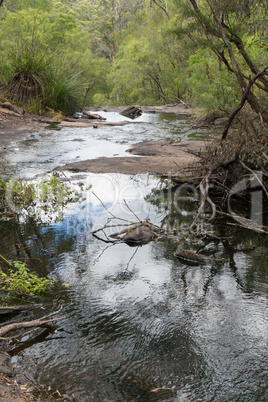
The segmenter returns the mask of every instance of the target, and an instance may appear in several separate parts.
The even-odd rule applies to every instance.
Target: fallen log
[[[100,120],[102,121],[107,119],[97,114],[95,114],[88,112],[84,110],[83,111],[83,115],[90,119],[95,119]]]
[[[124,116],[129,118],[134,119],[142,115],[142,110],[140,108],[133,106],[131,106],[123,110],[120,114]]]
[[[52,317],[57,314],[61,312],[63,308],[63,306],[61,306],[58,310],[48,315],[47,315],[35,320],[25,322],[21,322],[8,324],[0,328],[0,339],[6,339],[2,337],[7,334],[9,332],[14,331],[20,329],[28,328],[41,327],[47,328],[51,330],[55,330],[59,327],[57,325],[52,322],[57,321],[65,318],[66,317],[52,318]]]

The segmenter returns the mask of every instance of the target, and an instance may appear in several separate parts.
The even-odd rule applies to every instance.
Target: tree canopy
[[[267,29],[268,3],[262,0],[135,0],[130,3],[125,0],[70,0],[66,1],[46,0],[20,0],[16,2],[6,0],[0,2],[1,8],[0,16],[1,66],[0,77],[1,87],[8,89],[10,98],[24,103],[26,98],[33,108],[51,108],[56,110],[62,108],[66,112],[76,109],[82,105],[115,104],[154,104],[184,102],[201,108],[208,112],[218,112],[227,115],[238,105],[245,90],[250,86],[247,101],[251,108],[267,122],[268,81],[266,69],[268,62],[267,58],[268,44]],[[18,83],[26,95],[16,98]],[[25,90],[32,86],[31,97]],[[59,102],[62,93],[66,99]],[[55,92],[49,83],[54,82]]]

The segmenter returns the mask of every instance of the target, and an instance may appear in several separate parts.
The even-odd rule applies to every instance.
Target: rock
[[[182,250],[177,252],[176,253],[175,251],[174,256],[179,259],[179,261],[186,265],[192,266],[196,266],[205,264],[207,262],[206,261],[205,257],[192,251],[193,250]]]
[[[133,106],[131,106],[123,110],[120,114],[129,118],[134,119],[142,115],[142,111],[141,108]]]
[[[0,102],[0,106],[3,108],[10,110],[17,114],[22,115],[25,113],[25,110],[21,108],[11,104],[12,103],[7,102],[1,103],[3,102]]]
[[[7,367],[3,366],[0,366],[0,374],[4,374],[10,377],[13,377],[14,376],[14,372],[13,372],[12,368]]]

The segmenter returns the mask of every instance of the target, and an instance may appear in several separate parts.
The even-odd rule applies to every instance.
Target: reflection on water
[[[20,366],[25,359],[30,373],[39,383],[49,385],[63,393],[74,394],[79,401],[125,401],[178,400],[227,401],[232,400],[267,401],[267,335],[268,331],[267,308],[267,241],[263,236],[239,231],[231,228],[221,233],[222,239],[203,239],[203,252],[214,257],[207,265],[198,267],[185,267],[172,256],[178,244],[172,239],[155,241],[141,247],[132,248],[124,244],[108,245],[99,241],[90,235],[91,230],[105,223],[110,214],[92,193],[92,189],[114,215],[133,220],[133,214],[125,207],[124,198],[135,214],[143,219],[148,218],[158,225],[169,212],[159,196],[162,185],[157,178],[140,175],[133,178],[119,174],[107,175],[89,175],[85,178],[89,192],[83,195],[84,203],[68,206],[65,221],[44,227],[37,227],[35,235],[26,230],[21,234],[28,245],[45,264],[54,275],[70,285],[68,295],[73,304],[64,312],[65,318],[61,323],[61,331],[46,338],[46,342],[38,342],[20,353],[14,360]],[[184,236],[181,245],[197,249],[201,242]],[[181,213],[186,202],[183,198],[177,213],[187,223],[187,217]],[[166,390],[150,392],[161,387]]]
[[[0,253],[9,253],[11,259],[26,259],[31,267],[43,275],[49,273],[70,285],[65,297],[73,303],[62,313],[65,317],[60,323],[61,330],[46,337],[44,343],[39,338],[28,348],[20,351],[13,359],[21,369],[26,368],[36,381],[69,395],[74,394],[77,401],[239,401],[268,401],[267,376],[268,372],[267,339],[268,328],[267,309],[267,237],[231,226],[215,226],[215,236],[195,238],[187,230],[198,207],[197,194],[189,194],[190,198],[169,196],[168,192],[162,191],[163,183],[153,176],[139,175],[133,177],[117,174],[102,175],[86,174],[81,177],[68,173],[65,178],[76,189],[81,187],[81,201],[65,207],[63,221],[42,225],[30,218],[21,224],[9,222],[2,224]],[[111,216],[108,210],[115,216],[135,221],[135,214],[156,224],[168,224],[179,232],[180,244],[173,239],[158,239],[141,247],[129,247],[125,244],[107,244],[96,239],[89,232],[104,225]],[[185,267],[172,255],[178,246],[196,251],[202,247],[202,253],[211,257],[205,266]],[[85,135],[77,130],[74,138]],[[119,229],[119,221],[111,221],[117,225],[113,230]],[[49,313],[53,307],[46,307]]]

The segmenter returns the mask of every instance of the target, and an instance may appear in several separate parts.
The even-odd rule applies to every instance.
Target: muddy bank
[[[132,154],[141,156],[127,157],[103,157],[70,163],[60,167],[55,168],[54,170],[62,171],[67,170],[73,172],[111,173],[136,174],[144,173],[165,174],[184,174],[186,169],[191,165],[199,161],[198,153],[205,150],[205,142],[198,141],[178,143],[162,141],[145,141],[133,146],[129,151]]]

